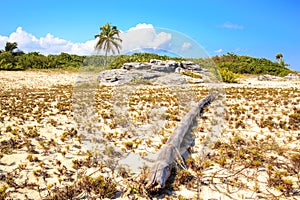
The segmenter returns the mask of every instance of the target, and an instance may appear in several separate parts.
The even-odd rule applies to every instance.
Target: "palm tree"
[[[116,26],[112,26],[108,23],[106,23],[106,24],[100,27],[101,32],[99,34],[95,34],[95,38],[98,38],[99,36],[99,39],[95,47],[95,49],[99,50],[99,52],[102,48],[105,52],[105,66],[107,63],[107,53],[111,51],[114,55],[116,51],[115,50],[115,48],[118,52],[119,53],[121,48],[121,44],[118,42],[122,42],[122,41],[119,37],[119,35],[120,31],[118,30]]]
[[[277,53],[276,56],[275,55],[277,61],[279,65],[284,66],[289,66],[285,64],[283,58],[283,54],[281,53]]]
[[[283,57],[282,53],[278,53],[277,55],[276,53],[276,59],[279,63],[279,59],[280,61]]]
[[[16,42],[12,42],[11,44],[11,42],[7,42],[5,46],[5,51],[7,52],[11,52],[12,54],[13,50],[14,50],[18,48],[17,45],[17,43]]]

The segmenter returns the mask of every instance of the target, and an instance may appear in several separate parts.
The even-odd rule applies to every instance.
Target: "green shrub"
[[[300,128],[300,113],[295,113],[290,115],[289,116],[289,122],[292,129],[296,130]]]
[[[4,51],[0,53],[0,70],[15,70],[38,69],[44,69],[57,68],[78,67],[82,66],[83,61],[85,57],[86,56],[71,55],[66,53],[62,53],[58,55],[52,55],[46,56],[41,54],[37,52],[32,52],[25,54],[24,53],[20,54],[16,54],[9,52]]]
[[[101,55],[93,55],[91,56],[86,56],[84,60],[83,61],[83,66],[89,66],[100,67],[104,67],[105,65],[105,56]],[[113,59],[114,61],[115,56],[108,56],[107,59],[107,63],[111,63],[112,61]]]
[[[112,198],[115,194],[117,190],[116,187],[117,186],[116,182],[112,179],[108,177],[106,177],[106,178],[101,175],[100,175],[97,177],[93,178],[89,176],[84,176],[81,182],[79,182],[79,187],[86,190],[87,191],[91,191],[95,194],[96,194],[101,198]]]
[[[62,53],[58,55],[49,55],[48,57],[49,61],[53,61],[56,62],[57,67],[63,68],[64,67],[78,67],[82,66],[82,64],[85,58],[85,56],[72,55],[67,53]]]
[[[285,76],[290,73],[295,73],[295,72],[281,65],[276,62],[273,62],[264,58],[256,58],[248,56],[239,56],[234,54],[228,53],[228,54],[221,56],[215,56],[212,58],[213,60],[216,64],[218,68],[227,69],[234,73],[241,74],[267,74],[279,76]]]
[[[5,185],[0,185],[0,198],[1,200],[4,199],[2,200],[6,199],[7,195],[8,197],[7,188],[9,188]]]
[[[3,52],[1,53],[0,54],[0,70],[14,70],[15,67],[17,63],[17,60],[15,56],[10,52]]]
[[[223,82],[230,83],[238,83],[238,75],[232,72],[227,69],[221,69],[223,68],[219,69],[219,72]]]
[[[127,55],[120,55],[116,57],[115,58],[111,63],[110,63],[108,67],[111,69],[117,69],[121,68],[124,63],[130,62],[134,62],[133,58],[131,56]]]
[[[187,76],[188,76],[192,78],[195,78],[202,79],[202,76],[198,74],[192,72],[186,71],[180,73]]]

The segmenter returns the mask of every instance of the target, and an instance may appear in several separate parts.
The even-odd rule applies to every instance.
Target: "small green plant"
[[[141,78],[136,78],[132,80],[131,83],[133,85],[152,85],[152,82],[149,80]]]
[[[221,157],[218,161],[217,159],[217,163],[221,166],[224,167],[227,163],[227,158],[226,157]]]
[[[129,150],[133,148],[134,143],[131,141],[126,141],[128,142],[124,142],[124,144],[127,150],[128,149]]]
[[[235,128],[237,128],[241,127],[243,129],[247,128],[246,127],[245,123],[241,120],[238,120],[235,125]]]
[[[300,126],[300,113],[296,113],[289,115],[289,121],[291,128],[295,130],[299,130]]]
[[[6,199],[6,198],[8,195],[7,191],[8,187],[7,185],[0,185],[0,200],[2,200]]]
[[[61,151],[61,154],[65,157],[67,152],[64,150],[65,151]]]
[[[300,170],[300,153],[296,153],[292,154],[290,158],[293,163],[295,168],[299,170]]]
[[[33,154],[28,154],[27,158],[25,158],[31,162],[38,162],[39,161],[38,157],[31,155]]]
[[[239,75],[235,74],[227,69],[219,69],[219,72],[223,82],[230,83],[238,83],[238,76]]]
[[[202,76],[198,74],[188,71],[183,71],[185,72],[181,72],[181,74],[194,78],[202,79]]]
[[[176,188],[174,189],[178,189],[180,185],[186,185],[188,189],[193,187],[193,183],[194,177],[188,170],[181,170],[177,173],[173,186]]]
[[[252,160],[252,164],[251,162],[252,166],[256,167],[260,167],[262,164],[263,163],[259,160],[254,160],[253,162]]]
[[[124,166],[119,166],[118,170],[118,174],[123,178],[128,178],[130,175],[130,169]]]
[[[236,136],[233,138],[233,142],[237,144],[245,144],[245,143],[244,139],[238,136]]]
[[[206,160],[206,161],[202,163],[203,168],[205,169],[210,167],[214,165],[210,160]]]
[[[12,131],[12,127],[11,126],[7,126],[6,128],[6,132],[11,132]]]
[[[104,155],[106,155],[110,157],[114,156],[116,152],[115,151],[114,147],[112,146],[106,146],[104,151]]]
[[[86,176],[82,178],[78,185],[83,189],[87,191],[90,191],[97,195],[101,198],[112,198],[115,194],[117,190],[116,186],[117,186],[116,182],[114,182],[112,178],[106,177],[106,178],[101,175],[98,175],[100,176],[94,178],[89,176]]]

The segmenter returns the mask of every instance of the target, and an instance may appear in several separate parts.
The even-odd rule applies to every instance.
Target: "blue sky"
[[[292,69],[300,70],[300,1],[294,0],[222,0],[195,0],[175,1],[153,0],[149,1],[133,0],[121,1],[113,0],[109,1],[95,0],[80,0],[76,1],[64,0],[39,1],[35,0],[16,0],[12,1],[2,0],[0,16],[0,49],[6,41],[17,38],[21,49],[39,51],[49,53],[64,51],[68,48],[75,52],[80,48],[87,48],[94,42],[94,34],[99,32],[99,26],[109,22],[125,32],[139,24],[145,24],[177,31],[191,38],[201,45],[212,56],[232,52],[242,55],[247,55],[275,60],[275,55],[279,52],[283,54],[285,62],[290,64]],[[64,44],[64,48],[60,49],[53,44]],[[39,49],[41,43],[43,43],[43,50]],[[34,41],[39,40],[39,45]]]

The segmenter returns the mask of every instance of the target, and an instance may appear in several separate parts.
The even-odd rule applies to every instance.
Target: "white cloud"
[[[188,42],[184,42],[182,45],[181,50],[183,51],[187,50],[191,48],[192,44]]]
[[[0,34],[0,49],[3,49],[2,46],[3,48],[8,40],[8,37],[4,36],[1,36]]]
[[[152,24],[141,23],[139,24],[138,24],[134,27],[129,28],[128,32],[129,31],[133,31],[139,29],[153,29],[154,28]]]
[[[226,22],[220,26],[221,28],[232,29],[244,29],[244,26],[236,24],[234,24],[230,22]]]
[[[94,48],[96,43],[98,39],[89,40],[85,42],[81,43],[74,43],[68,40],[56,37],[50,33],[49,33],[42,37],[37,37],[32,34],[27,32],[20,27],[18,27],[15,32],[12,33],[8,36],[0,36],[0,49],[4,48],[6,42],[17,42],[19,49],[25,52],[31,52],[35,51],[46,55],[51,54],[58,54],[62,52],[71,53],[69,54],[88,55],[95,54]],[[151,24],[138,24],[134,27],[130,28],[126,31],[121,31],[120,36],[122,40],[122,46],[121,53],[124,53],[136,50],[145,48],[160,49],[165,51],[181,53],[188,52],[194,47],[190,41],[182,40],[182,38],[185,39],[183,35],[179,37],[183,37],[177,41],[174,40],[173,37],[175,33],[167,30],[161,29],[157,29]],[[99,53],[103,53],[102,51]]]
[[[49,33],[44,37],[38,38],[31,34],[23,30],[22,27],[18,27],[16,31],[10,34],[8,37],[4,36],[0,36],[0,49],[4,48],[6,42],[17,42],[19,49],[25,52],[29,52],[36,51],[46,55],[51,54],[58,54],[62,52],[73,54],[85,55],[92,54],[94,51],[95,40],[91,40],[84,43],[73,43],[67,40],[56,37]]]
[[[223,49],[221,48],[219,49],[214,51],[215,53],[219,53],[223,52]]]
[[[168,50],[170,43],[172,39],[172,35],[170,33],[162,32],[157,32],[153,25],[149,24],[137,24],[135,27],[131,28],[127,31],[120,34],[120,38],[122,39],[122,51],[123,53],[130,52],[130,51],[143,48],[166,49]]]

